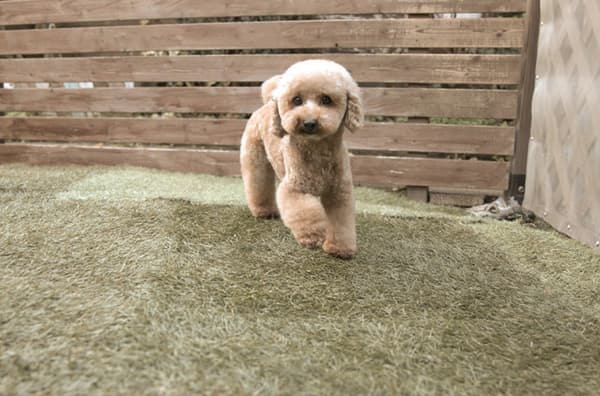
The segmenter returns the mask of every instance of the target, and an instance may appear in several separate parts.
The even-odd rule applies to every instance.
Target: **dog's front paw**
[[[295,236],[298,243],[304,247],[311,249],[315,249],[321,247],[325,239],[325,230],[319,230],[311,232],[303,233]]]
[[[346,246],[339,244],[334,243],[326,240],[323,245],[323,250],[329,254],[339,258],[348,260],[354,257],[357,248],[350,246]]]
[[[262,219],[274,219],[279,217],[279,212],[276,208],[254,207],[256,208],[251,208],[251,212],[254,217]]]

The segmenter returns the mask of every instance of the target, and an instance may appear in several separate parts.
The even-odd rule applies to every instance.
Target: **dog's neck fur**
[[[345,147],[343,143],[343,124],[338,131],[334,134],[318,140],[305,139],[290,135],[287,135],[288,142],[283,147],[287,146],[285,157],[286,167],[286,177],[290,183],[297,186],[299,190],[316,195],[320,195],[324,193],[328,186],[333,184],[331,179],[340,178],[340,172],[344,171],[339,167],[343,162],[343,158],[345,151]]]
[[[304,153],[318,153],[335,152],[342,147],[342,141],[344,126],[342,125],[335,134],[330,135],[320,139],[313,139],[289,135],[290,143],[295,148]]]

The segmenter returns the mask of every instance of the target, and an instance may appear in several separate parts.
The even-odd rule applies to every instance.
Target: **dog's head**
[[[364,118],[359,88],[347,70],[335,62],[323,60],[309,60],[293,64],[282,76],[276,76],[266,81],[262,87],[263,100],[273,99],[276,103],[274,110],[273,132],[280,135],[285,133],[303,138],[317,140],[336,133],[342,130],[344,126],[352,132],[361,127]]]

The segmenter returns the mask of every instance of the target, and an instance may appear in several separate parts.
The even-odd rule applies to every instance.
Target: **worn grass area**
[[[496,394],[597,394],[600,384],[600,257],[584,246],[557,234],[513,223],[473,220],[454,210],[410,203],[393,194],[359,188],[359,253],[354,261],[342,261],[298,247],[279,221],[256,221],[242,205],[240,180],[164,173],[151,170],[77,167],[51,168],[0,165],[0,394],[166,394],[267,394],[287,395],[412,394],[469,395]]]

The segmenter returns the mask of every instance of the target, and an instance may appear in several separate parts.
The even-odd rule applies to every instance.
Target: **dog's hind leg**
[[[258,129],[250,123],[245,131],[242,139],[240,160],[245,193],[248,206],[254,217],[261,218],[274,218],[279,216],[279,214],[275,200],[275,173],[267,157],[262,141],[258,135]]]

